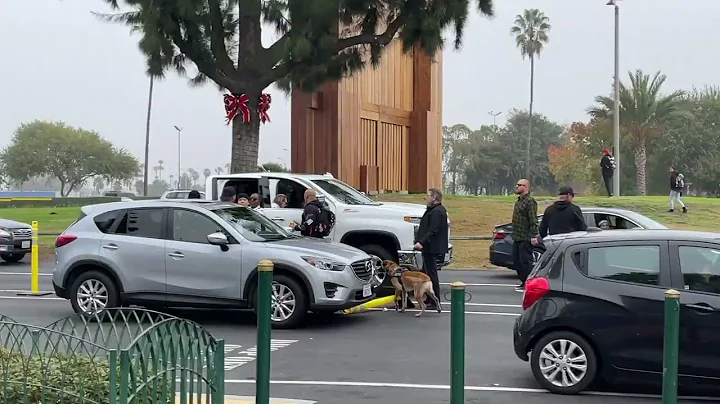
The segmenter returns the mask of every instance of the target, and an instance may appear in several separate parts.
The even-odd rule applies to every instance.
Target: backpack
[[[323,237],[329,236],[335,224],[335,214],[324,205],[320,207],[318,219],[316,226],[316,231]]]
[[[678,189],[683,190],[685,186],[685,183],[683,178],[677,178],[677,185]]]

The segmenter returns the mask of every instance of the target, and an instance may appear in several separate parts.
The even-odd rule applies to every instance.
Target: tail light
[[[507,234],[505,231],[501,230],[495,230],[493,233],[493,240],[500,240],[504,239],[507,235]]]
[[[523,301],[522,306],[523,310],[526,310],[548,293],[550,290],[548,279],[541,277],[527,279],[525,283],[525,291],[523,297]]]
[[[58,248],[66,245],[77,239],[77,236],[71,235],[60,235],[56,240],[55,244],[55,248]]]

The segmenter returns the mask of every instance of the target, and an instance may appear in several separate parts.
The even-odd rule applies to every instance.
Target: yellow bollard
[[[374,299],[363,304],[347,309],[341,311],[342,314],[353,314],[363,312],[369,309],[374,308],[385,306],[389,304],[394,302],[395,296],[393,295],[380,298]]]
[[[31,293],[36,294],[39,292],[39,248],[38,244],[39,236],[38,237],[39,230],[38,221],[32,221],[32,234],[31,257]]]

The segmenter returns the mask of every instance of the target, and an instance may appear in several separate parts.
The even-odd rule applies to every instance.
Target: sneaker
[[[525,285],[524,282],[515,288],[515,291],[520,293],[524,293],[525,289]]]
[[[685,207],[683,207],[682,210],[683,213],[687,213],[687,208]]]
[[[668,212],[673,213],[674,211],[674,209],[669,209]]]

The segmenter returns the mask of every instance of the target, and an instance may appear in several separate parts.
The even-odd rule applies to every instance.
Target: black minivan
[[[514,325],[514,351],[519,358],[529,362],[534,377],[543,388],[557,394],[577,394],[599,381],[623,380],[646,383],[661,383],[663,368],[664,298],[665,290],[672,288],[680,291],[680,322],[679,383],[681,388],[711,388],[720,385],[720,234],[670,230],[618,230],[609,232],[571,233],[546,244],[547,250],[536,264],[527,280],[522,304],[523,312]]]

